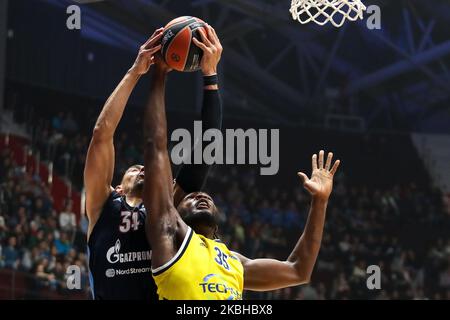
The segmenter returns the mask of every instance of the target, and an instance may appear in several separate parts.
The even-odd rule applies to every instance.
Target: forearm
[[[245,258],[241,258],[246,276],[244,285],[247,289],[256,290],[273,290],[286,287],[304,284],[309,282],[317,259],[321,244],[328,200],[332,190],[332,184],[334,175],[341,161],[337,160],[331,168],[333,153],[328,154],[326,163],[324,167],[324,150],[319,151],[319,160],[317,163],[317,154],[312,155],[312,163],[313,171],[310,179],[307,175],[302,172],[298,172],[298,175],[302,180],[304,186],[309,192],[313,196],[309,213],[304,231],[291,254],[286,261],[280,261],[272,259],[262,259],[250,260]],[[271,275],[269,278],[267,274]]]
[[[172,197],[170,189],[171,184],[169,180],[170,168],[169,160],[167,158],[167,127],[165,111],[165,103],[164,98],[166,73],[157,67],[152,75],[149,99],[144,112],[143,127],[144,137],[144,159],[145,175],[143,200],[146,207],[153,214],[149,216],[150,220],[158,221],[160,216],[166,211],[169,200]],[[147,227],[151,226],[155,226],[155,224],[147,224]]]
[[[214,90],[215,89],[208,89],[205,87],[204,91],[202,108],[201,113],[201,118],[203,126],[203,130],[211,129],[212,128],[216,129],[221,130],[222,126],[223,108],[222,98],[218,89]]]
[[[111,184],[114,172],[114,164],[115,154],[113,140],[114,134],[121,118],[128,100],[140,76],[131,70],[126,74],[110,96],[106,102],[96,122],[91,141],[88,149],[84,171],[84,183],[86,190],[86,207],[88,215],[92,225],[96,222],[104,203],[111,192]]]
[[[205,86],[201,115],[203,130],[214,129],[221,130],[222,126],[223,108],[222,101],[219,90],[206,87]],[[178,174],[176,180],[184,192],[188,193],[201,190],[206,180],[211,166],[203,163],[204,164],[187,164],[183,165]],[[193,155],[201,145],[201,143],[192,149],[192,158],[193,160]]]
[[[155,68],[152,78],[151,84],[150,95],[144,114],[144,138],[146,143],[151,143],[146,147],[162,149],[167,152],[167,124],[165,106],[165,90],[166,72],[159,68]]]
[[[298,275],[302,280],[309,281],[320,249],[322,239],[326,213],[326,210],[328,202],[327,200],[313,198],[311,204],[310,210],[304,231],[294,249],[288,259],[288,261],[292,263]]]
[[[151,214],[147,215],[146,224],[146,232],[147,238],[152,247],[153,252],[152,261],[152,267],[155,268],[161,266],[173,257],[177,249],[174,243],[174,230],[178,231],[178,214],[173,205],[173,188],[171,167],[167,149],[167,126],[164,97],[165,89],[166,72],[162,67],[157,65],[153,74],[149,100],[146,106],[144,116],[144,137],[145,141],[144,152],[144,160],[145,174],[143,196],[144,204],[146,208]]]
[[[137,83],[140,77],[137,73],[130,69],[126,74],[105,103],[100,115],[97,120],[95,127],[95,133],[101,137],[108,138],[112,138],[121,119],[129,98]]]

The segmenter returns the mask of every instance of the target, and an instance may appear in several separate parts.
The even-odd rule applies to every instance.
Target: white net
[[[346,20],[355,21],[363,18],[363,13],[366,9],[366,6],[359,0],[292,0],[290,11],[294,20],[298,20],[300,23],[305,24],[310,22],[314,22],[320,25],[324,25],[329,22],[336,27],[341,27]]]

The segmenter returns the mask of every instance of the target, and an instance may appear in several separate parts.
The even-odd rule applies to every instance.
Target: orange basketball
[[[192,40],[194,37],[201,41],[200,29],[206,25],[204,21],[198,18],[189,16],[183,16],[170,21],[165,27],[161,43],[162,45],[162,54],[167,64],[172,68],[178,71],[187,72],[192,72],[200,69],[200,62],[203,55],[202,50],[195,45]]]

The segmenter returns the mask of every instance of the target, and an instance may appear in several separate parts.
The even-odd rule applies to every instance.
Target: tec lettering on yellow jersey
[[[158,268],[152,269],[153,277],[158,288],[159,299],[176,300],[242,300],[243,284],[243,266],[239,260],[227,247],[227,246],[218,240],[212,240],[196,233],[189,227],[185,238],[180,248],[176,254],[169,262]]]

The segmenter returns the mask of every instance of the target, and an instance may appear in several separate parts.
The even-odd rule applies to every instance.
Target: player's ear
[[[122,185],[118,185],[115,187],[115,191],[121,195],[123,195],[123,190]]]

